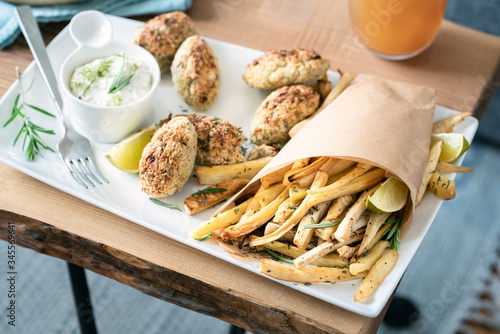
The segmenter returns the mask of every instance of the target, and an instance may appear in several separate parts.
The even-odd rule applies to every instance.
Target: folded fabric
[[[176,10],[185,11],[191,7],[192,0],[89,0],[80,2],[59,5],[41,6],[36,6],[32,7],[32,11],[35,18],[40,22],[68,21],[76,14],[81,11],[88,10],[98,10],[105,13],[120,16],[131,16],[167,12]],[[0,0],[0,50],[14,42],[20,32],[19,26],[16,19],[13,10],[16,6]]]

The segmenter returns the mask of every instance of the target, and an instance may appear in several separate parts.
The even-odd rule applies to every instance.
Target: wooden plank
[[[133,287],[145,293],[207,315],[216,317],[254,332],[291,333],[371,333],[377,329],[386,310],[376,319],[366,318],[286,287],[173,240],[75,198],[4,165],[0,163],[0,239],[7,239],[7,224],[15,222],[17,244],[53,256],[69,261]]]

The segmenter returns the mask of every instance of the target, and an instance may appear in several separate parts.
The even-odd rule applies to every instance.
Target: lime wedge
[[[470,145],[466,138],[462,134],[454,133],[444,133],[442,134],[433,134],[431,138],[431,145],[440,140],[443,141],[443,145],[439,160],[443,162],[453,162],[469,149]]]
[[[388,213],[397,211],[403,208],[407,202],[408,192],[409,191],[406,185],[401,181],[393,177],[390,177],[377,189],[373,195],[367,198],[366,207],[368,210],[373,211],[379,213]]]
[[[139,164],[142,153],[145,147],[151,140],[154,133],[158,128],[158,124],[153,124],[137,132],[132,134],[115,145],[105,153],[105,157],[116,167],[128,173],[139,173]]]

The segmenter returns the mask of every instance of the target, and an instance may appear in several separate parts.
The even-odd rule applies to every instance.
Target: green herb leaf
[[[193,195],[197,195],[207,193],[222,192],[227,191],[227,189],[221,188],[206,188],[208,189],[203,189],[192,194]]]
[[[171,209],[175,209],[181,211],[180,206],[178,205],[174,205],[166,203],[154,198],[150,198],[150,200],[154,203]]]
[[[122,82],[119,86],[115,87],[112,90],[110,87],[110,91],[108,91],[109,94],[113,94],[119,91],[129,84],[131,80],[135,74],[135,72],[134,72]]]
[[[397,250],[400,242],[400,229],[399,229],[402,218],[401,216],[391,222],[387,222],[383,224],[393,224],[393,226],[384,233],[385,239],[391,243],[391,245],[390,249],[393,250]]]
[[[317,228],[321,228],[332,227],[340,224],[341,222],[342,221],[338,221],[336,222],[332,222],[317,224],[312,224],[303,226],[303,228],[308,229]]]
[[[212,233],[211,231],[210,233],[199,238],[194,238],[194,240],[201,241],[203,241],[209,238],[211,238],[209,237],[213,234]]]
[[[56,134],[53,130],[46,129],[35,124],[36,123],[31,122],[26,112],[24,114],[21,110],[27,106],[48,116],[55,117],[54,115],[40,108],[27,103],[25,100],[24,93],[28,92],[33,85],[34,79],[32,81],[28,90],[24,91],[22,90],[21,75],[18,68],[16,68],[16,72],[19,84],[19,92],[16,97],[13,104],[11,116],[4,125],[4,127],[11,123],[18,115],[21,118],[23,123],[13,142],[13,146],[15,146],[21,135],[24,133],[22,148],[25,154],[26,161],[33,161],[37,155],[43,156],[40,151],[40,147],[53,152],[55,151],[48,146],[38,133],[39,132],[47,134]]]
[[[33,109],[34,109],[46,115],[53,117],[54,117],[56,116],[51,113],[46,111],[45,110],[35,106],[26,103],[26,105]]]
[[[279,255],[273,251],[269,249],[265,248],[265,249],[269,254],[277,259],[290,264],[294,264],[295,263],[291,260],[286,258]]]

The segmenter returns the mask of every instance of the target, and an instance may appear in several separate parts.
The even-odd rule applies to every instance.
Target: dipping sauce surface
[[[72,94],[81,100],[93,104],[101,106],[119,106],[128,104],[136,101],[142,98],[150,91],[153,81],[151,72],[145,64],[139,61],[134,61],[122,53],[103,58],[100,58],[77,68],[74,72],[70,80],[70,87]]]

